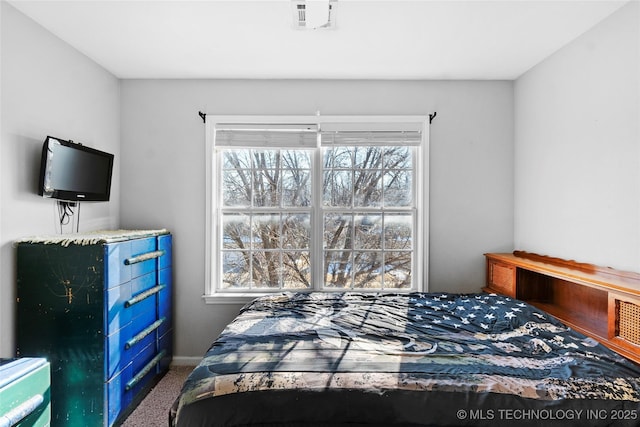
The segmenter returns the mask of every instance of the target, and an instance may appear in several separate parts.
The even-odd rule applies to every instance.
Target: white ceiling
[[[161,1],[14,0],[9,3],[120,78],[242,78],[431,79],[514,79],[605,18],[629,1],[603,0],[557,0],[383,1],[337,0],[336,28],[329,30],[297,30],[293,28],[292,7],[290,0],[268,1]]]

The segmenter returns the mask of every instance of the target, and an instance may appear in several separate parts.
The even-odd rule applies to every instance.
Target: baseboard
[[[172,360],[171,365],[176,366],[196,366],[202,359],[202,357],[195,357],[177,356],[173,356]]]

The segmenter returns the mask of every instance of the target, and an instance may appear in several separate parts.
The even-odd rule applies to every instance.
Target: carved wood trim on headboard
[[[640,273],[619,270],[609,267],[605,267],[587,263],[583,263],[572,260],[568,260],[560,258],[517,250],[513,251],[514,256],[527,259],[533,261],[555,265],[561,267],[578,270],[588,273],[595,274],[605,274],[635,281],[640,281]]]

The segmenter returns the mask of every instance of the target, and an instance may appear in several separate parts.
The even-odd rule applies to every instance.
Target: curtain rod
[[[201,118],[203,121],[203,123],[206,123],[206,113],[204,113],[201,111],[199,111],[198,114]],[[429,114],[429,124],[431,124],[431,123],[436,116],[437,114],[438,113],[434,111],[432,114]]]

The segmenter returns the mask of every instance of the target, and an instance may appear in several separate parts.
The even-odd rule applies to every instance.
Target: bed
[[[169,415],[170,426],[312,426],[369,425],[402,426],[554,426],[640,426],[640,367],[595,341],[565,326],[551,316],[522,301],[494,294],[413,293],[409,294],[313,293],[285,293],[259,298],[246,305],[212,345],[201,362],[188,377]]]

